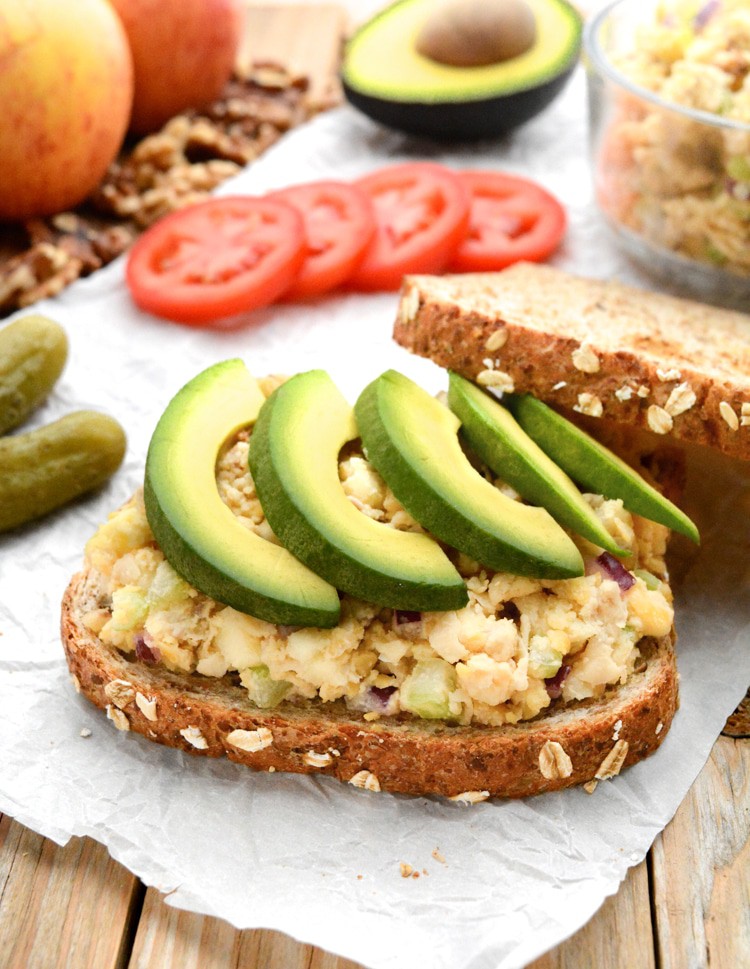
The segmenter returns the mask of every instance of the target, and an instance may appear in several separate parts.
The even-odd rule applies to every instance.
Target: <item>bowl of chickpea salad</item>
[[[589,98],[590,146],[596,201],[623,249],[644,269],[686,294],[747,309],[750,305],[750,0],[616,0],[589,21],[585,40]]]

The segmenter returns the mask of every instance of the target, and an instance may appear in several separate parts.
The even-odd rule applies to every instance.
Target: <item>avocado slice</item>
[[[459,418],[403,374],[390,370],[381,375],[362,392],[354,408],[366,453],[406,509],[435,536],[490,568],[529,577],[564,578],[583,574],[583,560],[574,543],[544,509],[524,505],[505,496],[473,468],[458,442]]]
[[[442,140],[473,140],[496,136],[523,124],[547,106],[564,87],[578,60],[582,30],[582,16],[565,0],[528,0],[536,22],[536,36],[530,47],[520,55],[485,66],[453,66],[430,59],[417,51],[417,39],[436,6],[434,0],[398,0],[355,31],[345,49],[341,75],[344,93],[351,104],[379,123],[398,130]]]
[[[479,387],[451,371],[449,378],[448,405],[461,421],[460,435],[484,463],[528,500],[547,509],[558,522],[614,555],[627,555],[628,551],[618,546],[573,482],[523,430],[508,410]]]
[[[329,627],[337,625],[340,613],[339,596],[334,588],[295,559],[287,549],[261,538],[244,527],[220,497],[215,480],[215,465],[222,445],[235,433],[254,422],[266,398],[240,359],[233,359],[209,367],[184,386],[168,405],[151,438],[146,463],[144,494],[147,517],[155,538],[175,571],[201,592],[242,612],[276,624]]]
[[[645,481],[641,475],[624,461],[577,426],[531,395],[505,395],[503,399],[523,429],[552,459],[583,488],[611,499],[620,498],[627,509],[650,520],[658,522],[686,536],[696,543],[700,542],[698,528],[685,513]]]
[[[359,436],[353,411],[325,371],[315,370],[294,376],[275,391],[262,408],[250,442],[249,463],[264,512],[277,537],[299,559],[338,588],[366,601],[403,610],[434,611],[459,609],[469,601],[464,582],[439,545],[427,535],[396,530],[366,516],[349,501],[339,480],[338,459],[342,446]]]

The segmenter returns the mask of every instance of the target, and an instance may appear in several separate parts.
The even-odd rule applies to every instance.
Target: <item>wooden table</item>
[[[355,963],[296,942],[280,933],[260,930],[237,931],[219,919],[190,914],[168,907],[158,891],[145,887],[93,840],[75,838],[62,849],[5,816],[0,822],[0,963],[3,969],[245,969],[361,969]],[[632,869],[620,889],[580,932],[533,964],[533,969],[666,969],[739,969],[750,966],[750,736],[736,739],[723,735],[672,822],[655,842],[645,862]]]
[[[357,965],[271,931],[238,931],[218,919],[188,914],[166,906],[163,897],[110,858],[105,848],[90,839],[73,839],[62,849],[7,817],[0,818],[0,969],[269,969],[358,969]],[[750,739],[719,738],[710,759],[670,825],[656,841],[645,862],[632,870],[617,893],[577,935],[533,964],[534,969],[701,969],[738,969],[750,965]],[[284,7],[259,17],[253,8],[241,57],[250,60],[257,56],[282,62],[312,78],[313,90],[323,90],[335,68],[343,22],[334,7],[328,6],[313,12]]]

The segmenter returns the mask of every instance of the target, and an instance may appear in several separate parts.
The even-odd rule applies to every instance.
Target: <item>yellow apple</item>
[[[78,204],[98,183],[120,148],[127,127],[132,101],[133,80],[131,56],[122,24],[105,0],[0,0],[0,219],[11,220],[50,214]]]
[[[190,107],[200,107],[217,97],[231,76],[242,31],[242,0],[110,0],[123,22],[133,54],[135,73],[135,88],[131,127],[134,132],[146,133],[157,129],[173,116]]]

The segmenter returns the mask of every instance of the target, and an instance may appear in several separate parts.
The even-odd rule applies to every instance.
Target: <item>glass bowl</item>
[[[750,310],[750,4],[745,0],[661,0],[615,0],[588,23],[584,39],[588,84],[590,151],[596,201],[623,250],[646,272],[667,284],[671,290],[718,303]]]

